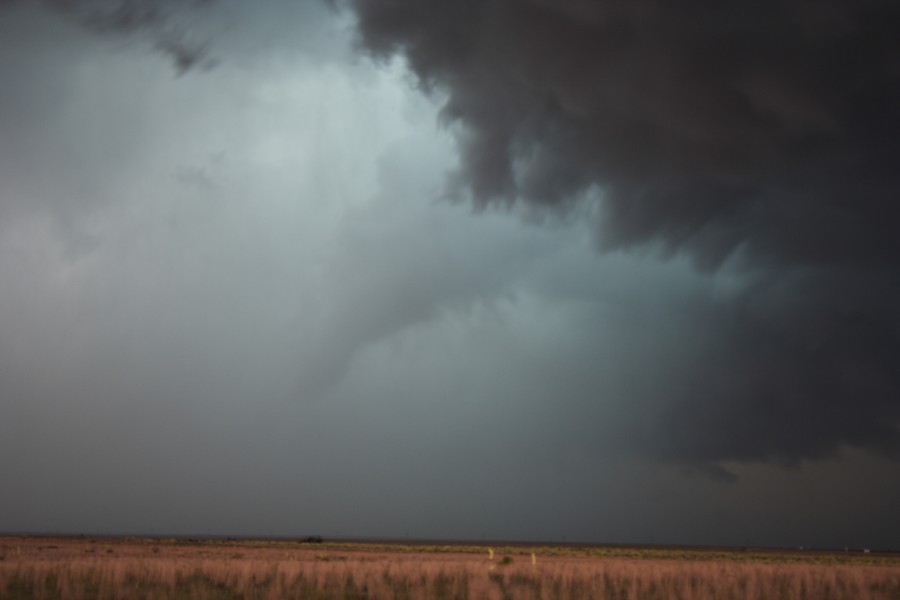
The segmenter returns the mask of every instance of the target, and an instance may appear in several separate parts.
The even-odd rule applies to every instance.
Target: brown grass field
[[[189,599],[385,599],[408,600],[431,599],[583,599],[651,600],[655,599],[864,600],[900,600],[900,556],[873,554],[567,546],[494,546],[492,559],[487,546],[350,543],[309,544],[287,541],[0,537],[0,599],[97,600],[184,598]]]

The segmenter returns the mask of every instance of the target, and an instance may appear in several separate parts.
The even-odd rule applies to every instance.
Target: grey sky
[[[375,9],[404,11],[404,2],[373,2],[357,35],[354,7],[311,2],[90,2],[86,13],[59,10],[64,4],[6,0],[0,4],[0,477],[0,531],[122,532],[548,539],[623,542],[900,546],[897,434],[897,288],[894,241],[864,248],[846,237],[847,250],[822,257],[819,243],[784,245],[785,222],[767,212],[774,198],[747,201],[741,218],[760,209],[753,226],[710,220],[710,236],[686,239],[679,211],[636,199],[648,219],[621,217],[628,204],[611,190],[634,192],[632,178],[605,174],[607,149],[554,134],[555,118],[507,122],[533,149],[518,158],[515,184],[488,171],[497,157],[478,145],[488,123],[451,107],[501,107],[522,90],[472,86],[465,68],[441,70],[385,51],[408,32],[385,27]],[[472,14],[437,29],[455,49]],[[503,52],[471,60],[484,75],[512,60]],[[427,46],[432,25],[403,21]],[[873,165],[877,184],[896,190],[896,181]],[[770,173],[749,169],[741,176],[764,185]],[[521,60],[533,78],[554,70]],[[496,47],[517,48],[504,25]],[[696,146],[689,170],[699,174],[703,147]],[[568,168],[541,154],[556,149]],[[653,160],[669,165],[669,146]],[[681,190],[679,163],[669,173]]]

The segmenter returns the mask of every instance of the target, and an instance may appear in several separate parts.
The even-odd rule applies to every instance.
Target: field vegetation
[[[900,598],[900,557],[890,555],[810,552],[739,551],[682,549],[525,546],[492,547],[483,546],[322,543],[134,539],[0,538],[0,599],[97,600],[182,598],[201,599],[422,600],[426,599],[501,600],[524,599],[547,600],[579,599],[612,600],[698,599],[803,600],[895,600]]]

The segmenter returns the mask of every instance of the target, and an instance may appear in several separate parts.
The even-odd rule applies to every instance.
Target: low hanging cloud
[[[828,456],[847,444],[897,457],[900,419],[900,240],[898,236],[900,180],[895,162],[900,152],[900,39],[896,35],[900,6],[885,0],[722,2],[487,0],[428,3],[412,0],[350,0],[346,4],[357,15],[359,48],[381,60],[402,54],[424,91],[445,94],[442,117],[455,128],[461,165],[455,183],[476,205],[517,203],[543,210],[568,210],[586,196],[600,197],[597,241],[604,250],[652,248],[667,256],[684,253],[702,273],[735,270],[744,282],[728,294],[714,294],[683,310],[695,326],[676,374],[664,376],[665,365],[646,364],[647,377],[660,377],[643,447],[660,457],[699,465],[731,460],[792,462]]]
[[[644,421],[630,424],[628,450],[698,466],[714,475],[722,461],[773,461],[788,463],[828,456],[849,445],[897,457],[900,433],[900,277],[897,273],[900,180],[894,164],[900,145],[895,134],[900,128],[900,44],[895,34],[900,8],[883,0],[804,2],[766,0],[750,5],[693,0],[675,5],[657,0],[626,2],[578,0],[467,0],[428,4],[415,0],[344,0],[357,22],[359,49],[381,60],[402,54],[424,91],[446,99],[441,116],[456,133],[460,167],[450,187],[477,205],[521,205],[541,211],[573,213],[579,202],[599,199],[596,240],[602,249],[687,256],[703,278],[725,274],[739,283],[722,290],[712,283],[687,301],[668,304],[652,335],[641,331],[622,379],[623,398]],[[170,59],[178,73],[212,66],[207,34],[229,57],[250,52],[273,34],[333,51],[317,4],[272,3],[258,14],[246,6],[203,0],[184,2],[140,0],[43,1],[43,5],[101,36],[122,36],[147,44]],[[544,384],[561,411],[603,420],[603,410],[592,410],[593,397],[611,396],[594,374],[578,393],[554,395],[550,382]],[[625,344],[631,331],[654,325],[629,302],[615,339]],[[182,167],[175,173],[179,182],[212,191],[210,182]],[[358,340],[348,338],[334,353],[347,357]],[[220,27],[229,18],[244,25],[237,33]],[[225,21],[206,5],[225,5]],[[381,331],[367,322],[358,335]],[[24,0],[0,0],[0,9]],[[585,345],[589,357],[598,347]]]

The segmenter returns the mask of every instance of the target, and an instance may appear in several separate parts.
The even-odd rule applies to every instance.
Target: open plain
[[[90,538],[0,537],[0,599],[32,599],[65,600],[131,598],[149,600],[168,598],[215,599],[324,599],[360,600],[368,598],[407,600],[430,599],[608,599],[635,600],[672,599],[895,600],[900,597],[900,556],[874,553],[749,550],[521,545],[511,546],[328,542],[308,543],[285,540],[212,540],[144,538]]]

